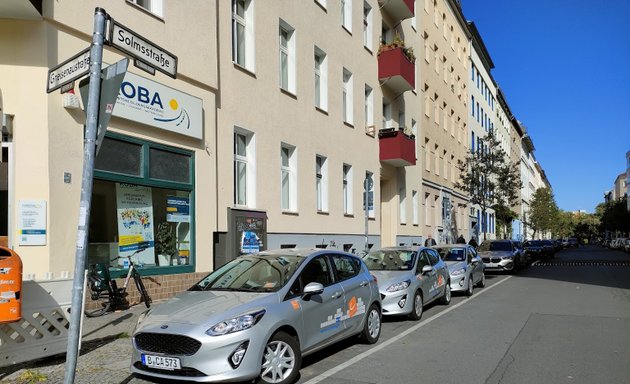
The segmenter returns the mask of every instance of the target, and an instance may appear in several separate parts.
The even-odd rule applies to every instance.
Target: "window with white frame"
[[[328,81],[328,62],[326,53],[316,46],[314,47],[314,66],[315,106],[320,109],[326,111],[328,104],[328,97],[327,93],[328,87],[327,83]]]
[[[366,171],[364,183],[363,204],[363,208],[365,212],[366,206],[366,195],[367,197],[367,202],[368,218],[375,218],[374,193],[374,178],[372,172]]]
[[[341,0],[341,21],[342,25],[347,31],[351,33],[352,31],[352,0]]]
[[[411,121],[411,125],[412,133],[416,139],[414,143],[414,150],[416,161],[418,158],[418,140],[417,123],[415,119],[412,119]]]
[[[413,3],[413,12],[414,16],[411,19],[411,25],[414,30],[417,30],[416,12],[416,0],[414,0]]]
[[[315,180],[316,188],[317,210],[319,212],[328,212],[328,171],[327,158],[318,154],[316,157],[316,176]]]
[[[349,215],[353,215],[353,187],[352,166],[347,164],[343,164],[343,200],[344,214]]]
[[[296,86],[296,80],[295,59],[296,55],[295,40],[295,30],[288,24],[282,20],[280,20],[279,35],[279,57],[280,87],[284,90],[295,94]]]
[[[414,190],[412,190],[412,224],[416,227],[419,223],[419,201],[418,192]]]
[[[385,98],[383,98],[382,105],[382,128],[384,129],[393,127],[392,120],[392,107],[390,101]]]
[[[406,190],[404,186],[403,186],[399,188],[399,212],[400,224],[406,224]]]
[[[249,70],[254,71],[254,63],[253,10],[253,0],[232,0],[232,58],[233,62]]]
[[[372,38],[373,32],[372,34],[373,29],[372,20],[372,8],[367,1],[364,1],[363,12],[363,31],[364,47],[368,48],[371,52],[372,48]]]
[[[282,143],[281,148],[281,209],[284,211],[288,211],[297,212],[297,176],[296,174],[297,164],[296,148],[288,144]]]
[[[127,0],[127,1],[145,9],[156,16],[163,17],[163,0]]]
[[[364,115],[366,127],[374,127],[374,112],[373,89],[369,85],[365,84],[364,103],[364,111],[365,117]]]
[[[343,68],[343,95],[342,99],[343,117],[345,123],[353,124],[353,77],[352,73],[345,68]]]
[[[256,173],[255,160],[255,145],[253,133],[235,126],[234,135],[234,199],[233,203],[238,206],[255,207],[255,177]]]
[[[424,202],[425,210],[425,224],[430,226],[432,223],[432,218],[431,211],[432,213],[431,206],[431,202],[432,200],[429,193],[425,193],[425,198]]]

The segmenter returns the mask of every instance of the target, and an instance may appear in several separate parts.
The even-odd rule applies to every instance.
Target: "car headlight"
[[[210,336],[218,336],[240,331],[248,329],[255,325],[263,316],[265,314],[265,310],[262,310],[252,313],[240,316],[227,320],[221,322],[213,326],[205,332]]]
[[[388,292],[394,292],[398,291],[403,290],[409,287],[410,283],[410,280],[407,280],[402,282],[390,285],[386,290]]]
[[[458,276],[464,274],[466,272],[466,268],[462,268],[455,270],[449,273],[453,276]]]

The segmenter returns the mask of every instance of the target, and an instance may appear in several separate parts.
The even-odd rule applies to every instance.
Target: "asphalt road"
[[[486,288],[476,289],[472,298],[454,297],[449,306],[436,305],[429,308],[419,322],[397,319],[385,319],[381,338],[375,346],[367,346],[349,342],[306,358],[299,383],[314,384],[405,383],[499,383],[503,384],[532,383],[630,383],[630,255],[597,247],[561,250],[549,263],[538,263],[514,276],[496,274],[488,277]]]

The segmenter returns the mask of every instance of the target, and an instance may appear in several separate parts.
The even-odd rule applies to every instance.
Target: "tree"
[[[466,157],[465,161],[458,160],[458,168],[460,172],[460,178],[454,186],[467,193],[472,204],[479,205],[484,219],[488,209],[494,206],[501,206],[508,207],[514,205],[521,187],[519,164],[510,162],[499,141],[491,129],[485,138],[480,139],[480,146],[476,151],[472,151]],[[484,229],[484,241],[486,238],[486,233]]]
[[[492,208],[494,209],[497,221],[497,232],[499,233],[499,237],[506,239],[510,237],[510,233],[512,221],[518,217],[518,214],[509,208],[503,205],[494,205]]]
[[[558,214],[557,221],[553,225],[551,230],[553,238],[562,238],[575,237],[574,235],[576,223],[573,213],[565,211],[560,210]]]
[[[597,212],[601,214],[600,221],[601,219],[601,226],[600,228],[602,232],[610,231],[611,232],[616,233],[620,232],[622,235],[626,233],[630,232],[630,211],[627,210],[627,197],[623,197],[622,199],[611,201],[599,206]]]
[[[543,233],[550,232],[559,218],[559,210],[557,206],[553,195],[550,189],[546,188],[538,188],[534,193],[530,205],[529,221],[532,229],[534,238],[536,237],[536,232],[540,231]]]

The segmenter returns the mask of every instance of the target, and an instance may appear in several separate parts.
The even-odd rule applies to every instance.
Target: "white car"
[[[485,267],[483,262],[472,246],[465,244],[447,244],[432,247],[437,250],[441,257],[447,265],[450,273],[451,289],[452,292],[463,292],[470,297],[473,293],[474,286],[485,287],[485,275],[484,271]]]

